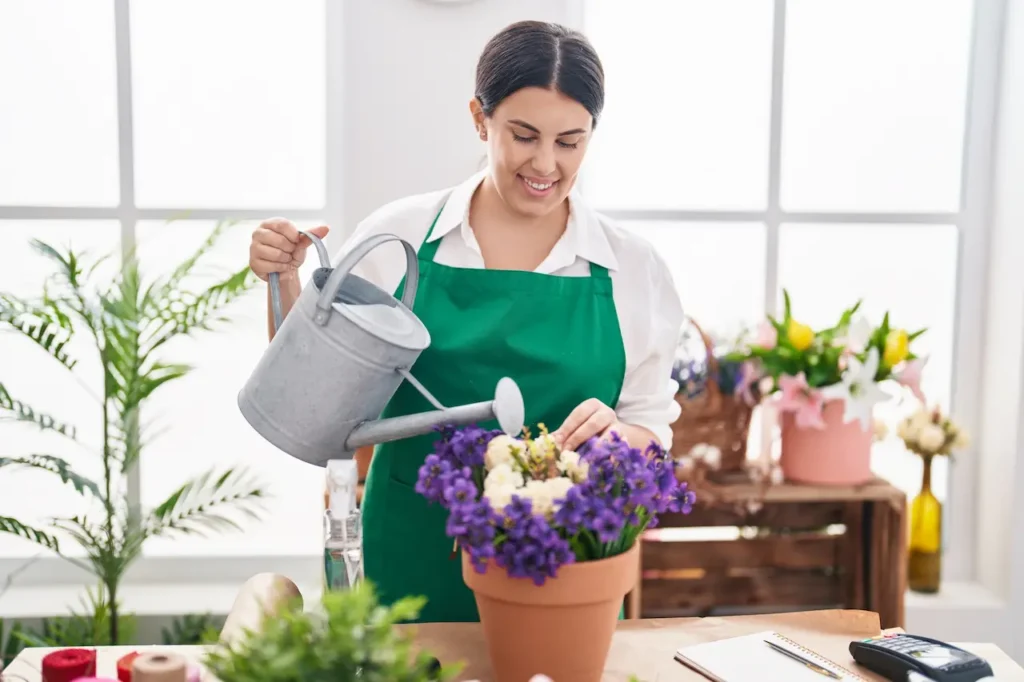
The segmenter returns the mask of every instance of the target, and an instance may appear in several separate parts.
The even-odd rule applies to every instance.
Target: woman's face
[[[592,116],[580,103],[554,90],[530,87],[519,90],[501,102],[489,118],[484,115],[477,100],[473,100],[471,107],[478,132],[487,143],[490,172],[499,195],[514,212],[530,217],[539,217],[557,208],[568,195],[576,181],[592,131]]]

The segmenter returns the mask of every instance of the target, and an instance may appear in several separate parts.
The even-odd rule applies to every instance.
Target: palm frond
[[[217,314],[225,307],[250,291],[259,282],[247,265],[200,293],[181,291],[160,301],[158,314],[161,322],[155,332],[147,336],[145,345],[147,355],[174,337],[189,334],[195,330],[210,330],[213,322],[224,321]]]
[[[0,382],[0,420],[10,420],[31,423],[41,430],[55,432],[72,439],[76,439],[76,430],[74,426],[59,422],[49,415],[38,412],[28,405],[13,398],[7,389]]]
[[[65,352],[65,348],[72,338],[74,331],[69,319],[63,315],[55,315],[57,306],[51,301],[45,301],[42,305],[34,306],[20,299],[4,294],[0,294],[0,324],[5,324],[40,347],[69,370],[73,370],[77,361],[73,359]]]
[[[250,478],[245,470],[229,469],[219,474],[212,470],[181,486],[149,514],[147,521],[148,535],[153,536],[172,534],[204,535],[206,531],[240,530],[240,526],[227,512],[236,511],[247,517],[256,519],[260,517],[266,495]]]
[[[96,483],[72,470],[69,464],[64,459],[51,455],[34,454],[26,456],[13,458],[9,457],[0,457],[0,468],[7,466],[29,468],[48,471],[60,477],[63,483],[71,483],[78,493],[83,493],[87,491],[99,498],[101,495],[99,487]]]
[[[5,516],[0,516],[0,533],[6,533],[21,537],[55,552],[60,552],[58,539],[44,531],[28,525],[14,518]]]

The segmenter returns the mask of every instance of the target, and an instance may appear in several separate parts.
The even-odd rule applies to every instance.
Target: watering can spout
[[[352,430],[345,444],[345,450],[350,451],[366,446],[403,439],[428,433],[440,425],[462,426],[496,419],[502,431],[511,436],[518,436],[523,429],[525,416],[525,408],[521,391],[513,379],[505,377],[497,383],[493,400],[402,416],[365,422]]]

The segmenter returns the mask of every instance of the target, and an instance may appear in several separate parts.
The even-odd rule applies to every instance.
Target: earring
[[[485,129],[481,129],[479,132],[480,139],[483,141],[487,141],[487,133]]]

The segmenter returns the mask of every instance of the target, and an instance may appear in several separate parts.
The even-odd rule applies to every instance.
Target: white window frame
[[[950,470],[944,529],[943,595],[935,600],[909,600],[907,621],[937,619],[952,629],[968,608],[975,614],[997,615],[1011,597],[997,585],[979,584],[977,565],[982,562],[1010,563],[1012,550],[1024,556],[1019,539],[1014,550],[1009,543],[982,544],[983,534],[978,533],[979,513],[978,482],[979,458],[986,457],[977,444],[985,439],[979,434],[985,333],[984,319],[988,296],[987,267],[990,240],[992,177],[996,116],[999,100],[1003,25],[1006,14],[1006,0],[977,0],[974,4],[962,163],[960,210],[953,212],[822,212],[784,211],[780,205],[781,143],[786,14],[786,0],[774,0],[771,104],[767,208],[761,211],[671,210],[604,210],[612,218],[634,221],[725,222],[762,223],[766,226],[764,310],[770,314],[778,313],[780,224],[788,223],[820,224],[822,230],[852,224],[957,225],[959,238],[950,410],[969,432],[981,436]],[[579,26],[585,29],[586,3],[601,0],[573,0],[571,13]],[[1006,512],[1010,513],[1012,501],[1007,501]]]
[[[952,410],[970,431],[977,433],[982,392],[983,314],[986,304],[986,261],[990,241],[989,216],[995,115],[998,101],[1002,27],[1007,0],[978,0],[975,7],[960,211],[952,213],[858,213],[786,212],[779,207],[782,95],[786,0],[774,0],[774,21],[768,202],[765,211],[612,211],[613,217],[635,220],[729,221],[762,222],[767,226],[765,309],[775,312],[778,283],[779,226],[783,223],[816,223],[838,225],[854,223],[955,224],[961,232],[953,357]],[[116,207],[0,207],[0,220],[64,219],[69,220],[108,219],[119,221],[124,249],[133,248],[136,224],[142,220],[164,220],[181,215],[181,207],[141,209],[135,206],[131,59],[129,0],[115,0],[120,201]],[[258,209],[211,208],[188,212],[195,219],[257,219],[272,215],[287,215],[295,219],[322,219],[330,224],[345,225],[342,142],[344,133],[343,3],[326,2],[326,199],[320,210],[273,207]],[[219,557],[201,555],[184,557],[142,557],[128,574],[125,585],[239,585],[256,572],[271,571],[289,575],[301,585],[319,585],[321,565],[319,556],[265,556]],[[1013,552],[1017,558],[1013,565],[1024,570],[1024,543],[1019,538],[1010,544],[993,547],[979,544],[977,483],[978,459],[986,454],[975,450],[963,456],[950,473],[944,576],[947,581],[973,583],[978,575],[976,562],[1009,561]],[[44,555],[16,576],[17,587],[78,588],[91,582],[82,572],[62,560]],[[583,27],[585,0],[563,0],[570,23]],[[5,576],[25,567],[26,559],[0,559],[0,591]],[[140,473],[137,468],[129,476],[129,502],[139,503]],[[1024,472],[1017,471],[1023,485]]]
[[[298,209],[280,206],[255,209],[242,209],[230,207],[191,209],[181,207],[165,208],[138,208],[135,202],[135,192],[130,0],[114,0],[118,128],[119,202],[116,207],[0,206],[0,220],[115,220],[119,222],[123,254],[135,249],[137,224],[141,221],[179,219],[183,213],[196,220],[256,220],[283,214],[294,220],[318,220],[335,225],[344,224],[342,170],[344,60],[342,42],[344,34],[343,2],[325,2],[326,78],[326,192],[324,205],[318,209]],[[301,585],[318,585],[323,558],[315,556],[187,556],[153,557],[144,555],[132,567],[125,579],[124,585],[213,585],[238,586],[257,572],[270,571],[288,575]],[[9,578],[14,589],[52,588],[59,594],[62,587],[79,589],[92,583],[92,578],[83,571],[46,551],[42,551],[32,558],[0,558],[0,594]],[[127,499],[129,504],[140,504],[141,472],[146,460],[144,452],[139,463],[127,474]]]

